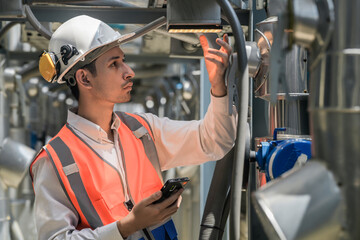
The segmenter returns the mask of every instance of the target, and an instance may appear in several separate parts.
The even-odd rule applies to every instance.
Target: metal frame
[[[67,6],[45,5],[32,5],[31,9],[36,17],[40,22],[63,22],[73,17],[84,14],[101,20],[108,23],[137,24],[145,24],[166,15],[166,8],[134,8],[102,7],[76,6]],[[245,10],[237,10],[236,12],[240,20],[243,25],[248,25],[249,21],[249,11]],[[26,18],[12,18],[6,17],[1,20],[8,21],[26,21]],[[221,23],[226,25],[226,21]]]

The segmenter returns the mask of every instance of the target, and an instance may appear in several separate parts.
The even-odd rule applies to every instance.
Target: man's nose
[[[135,74],[133,70],[126,64],[126,70],[124,78],[126,80],[132,80],[130,79],[134,78]]]

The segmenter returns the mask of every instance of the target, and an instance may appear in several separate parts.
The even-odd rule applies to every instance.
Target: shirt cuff
[[[99,233],[99,238],[102,240],[124,240],[124,239],[121,235],[117,227],[117,226],[116,222],[113,222],[113,223],[103,226],[98,229],[99,230],[98,235]]]
[[[223,114],[228,114],[229,112],[228,108],[229,102],[228,94],[222,97],[216,97],[211,94],[210,93],[211,99],[211,103],[213,110],[213,112],[215,112]]]

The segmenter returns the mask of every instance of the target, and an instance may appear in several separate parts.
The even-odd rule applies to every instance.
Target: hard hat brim
[[[117,39],[113,41],[104,44],[96,47],[96,48],[91,49],[83,54],[83,55],[73,62],[62,74],[57,77],[55,77],[53,81],[57,81],[60,84],[66,83],[66,81],[62,79],[67,75],[74,75],[77,70],[82,67],[90,63],[101,55],[114,47],[118,46],[129,41],[133,39],[132,37],[136,34],[134,32],[132,33],[124,34]]]

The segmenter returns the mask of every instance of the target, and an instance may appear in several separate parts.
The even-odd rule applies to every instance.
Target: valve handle
[[[275,128],[274,131],[273,135],[273,139],[274,141],[277,140],[277,133],[280,131],[286,131],[286,128]]]

